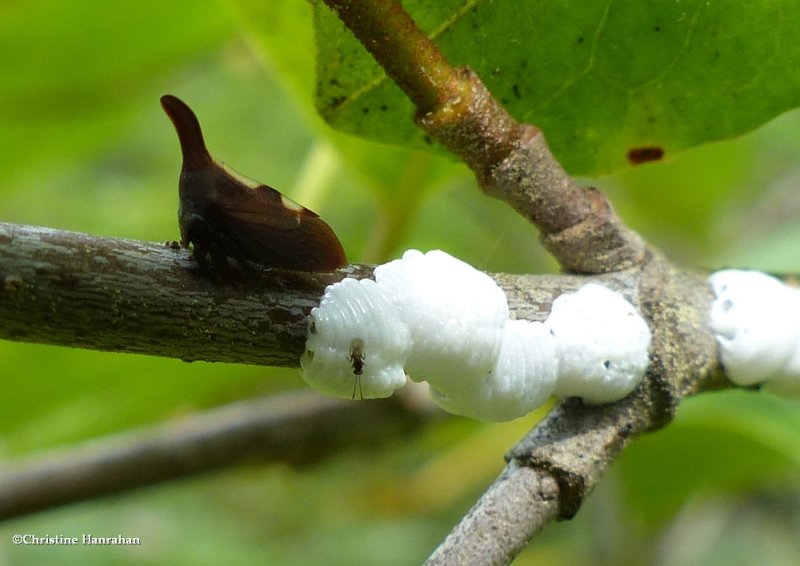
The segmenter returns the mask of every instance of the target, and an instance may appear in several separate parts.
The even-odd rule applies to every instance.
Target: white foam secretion
[[[431,393],[436,403],[449,412],[486,421],[503,421],[523,416],[542,405],[552,396],[558,373],[555,338],[543,323],[520,320],[509,320],[505,328],[504,337],[497,361],[491,371],[481,380],[471,387],[456,387],[445,389],[431,383]]]
[[[721,361],[728,378],[736,384],[745,386],[762,383],[778,392],[800,394],[800,290],[786,285],[778,279],[758,271],[734,270],[724,270],[712,274],[709,281],[715,296],[711,311],[711,326],[716,335],[720,350]]]
[[[649,327],[631,304],[621,295],[601,285],[591,283],[584,286],[576,292],[563,294],[555,300],[546,322],[553,332],[558,346],[559,372],[556,394],[562,397],[578,396],[588,403],[607,403],[624,397],[637,386],[649,363],[648,348],[651,338]]]
[[[520,417],[542,405],[551,395],[578,396],[591,403],[610,402],[624,397],[639,383],[647,368],[650,333],[645,322],[623,296],[595,283],[557,298],[550,316],[544,323],[510,319],[505,294],[490,276],[439,250],[424,253],[409,249],[401,259],[376,267],[373,280],[346,279],[328,287],[319,305],[310,314],[306,350],[301,359],[301,373],[310,386],[337,397],[365,398],[386,397],[405,383],[405,375],[416,381],[428,381],[434,401],[450,412],[484,420],[500,421]]]
[[[508,319],[508,308],[505,294],[489,276],[466,263],[439,250],[434,250],[424,254],[416,250],[408,250],[402,258],[377,267],[373,273],[379,287],[385,291],[397,308],[401,319],[409,329],[413,343],[405,367],[410,377],[416,380],[428,380],[431,375],[445,388],[451,383],[463,386],[468,382],[482,378],[494,366],[502,343],[504,327]]]

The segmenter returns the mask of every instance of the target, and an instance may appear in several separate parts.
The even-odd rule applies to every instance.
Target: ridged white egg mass
[[[634,307],[619,294],[594,283],[557,298],[545,323],[509,319],[506,295],[490,276],[441,251],[421,252],[409,249],[401,259],[376,267],[373,280],[346,279],[327,288],[319,306],[311,311],[305,353],[301,359],[301,374],[312,387],[336,397],[369,398],[389,396],[409,378],[428,381],[434,400],[447,411],[493,422],[521,417],[546,402],[551,395],[578,396],[593,404],[618,400],[634,389],[648,366],[649,329]]]
[[[454,387],[470,387],[471,382],[479,380],[495,365],[503,338],[503,330],[508,318],[508,307],[505,294],[492,278],[462,261],[436,249],[424,254],[416,250],[405,251],[402,258],[377,267],[374,274],[379,287],[384,290],[397,307],[401,318],[411,332],[412,346],[405,368],[410,378],[418,381],[426,380],[447,389]]]
[[[625,397],[639,384],[649,363],[648,350],[651,338],[649,327],[630,302],[621,295],[599,284],[589,283],[573,293],[565,293],[557,298],[545,323],[554,333],[557,344],[559,364],[559,375],[555,391],[556,395],[563,397],[581,397],[585,402],[595,404],[611,402]]]
[[[437,386],[431,385],[432,397],[439,406],[451,413],[487,421],[506,421],[524,416],[545,403],[552,396],[558,375],[558,360],[556,354],[556,341],[549,329],[543,323],[521,320],[509,320],[505,327],[503,340],[496,365],[483,379],[470,388],[458,387],[443,391]]]
[[[389,396],[406,382],[404,366],[411,344],[408,328],[400,319],[396,307],[374,281],[367,279],[360,280],[346,278],[327,287],[319,306],[311,310],[305,352],[301,359],[301,374],[306,382],[314,388],[332,396],[343,398],[380,398]]]
[[[764,382],[780,393],[800,393],[800,291],[786,285],[778,279],[757,271],[724,270],[712,274],[709,281],[716,298],[712,305],[710,324],[719,344],[722,364],[729,379],[737,384],[745,386]]]

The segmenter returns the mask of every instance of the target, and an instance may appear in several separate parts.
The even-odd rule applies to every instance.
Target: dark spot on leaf
[[[433,141],[431,137],[427,135],[425,135],[423,139],[426,144],[431,145],[433,144]]]
[[[337,96],[339,97],[334,97],[330,99],[329,106],[330,109],[336,109],[346,101],[346,97],[344,96]]]
[[[362,113],[364,114],[368,114],[370,110],[368,107],[363,107],[362,109]]]
[[[380,106],[380,110],[384,112],[388,110],[388,109],[387,105],[383,104]]]
[[[333,78],[329,80],[329,84],[332,86],[339,86],[339,83],[337,79],[335,78]]]
[[[577,39],[577,43],[579,44],[583,44],[584,42],[585,41],[583,36],[579,36]]]
[[[655,26],[654,29],[655,32],[659,32],[661,31],[661,27],[659,26]]]
[[[663,158],[664,152],[663,148],[656,146],[645,146],[647,147],[634,148],[628,151],[627,158],[632,165],[637,165],[652,161],[657,161]]]
[[[517,99],[520,99],[521,97],[519,86],[518,84],[513,84],[512,87],[512,91],[514,95]]]

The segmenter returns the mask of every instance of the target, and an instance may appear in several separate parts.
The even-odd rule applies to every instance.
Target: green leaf
[[[436,1],[408,0],[403,5],[454,64],[472,66],[494,94],[519,119],[542,127],[555,154],[572,174],[600,175],[628,166],[637,149],[658,149],[668,156],[680,150],[710,141],[735,137],[800,104],[800,44],[790,38],[800,24],[800,8],[790,0],[777,0],[767,3],[747,3],[734,0],[663,2],[588,0],[580,3],[561,1],[521,3],[513,0]],[[413,126],[413,106],[329,10],[317,2],[315,9],[318,55],[317,105],[325,118],[337,128],[377,140],[412,147],[429,147],[422,133]]]
[[[64,160],[108,144],[108,140],[125,126],[132,113],[133,94],[145,93],[180,61],[217,45],[231,33],[230,21],[221,16],[220,10],[209,10],[217,5],[209,2],[142,0],[121,5],[100,0],[75,0],[70,2],[39,0],[35,2],[4,3],[0,9],[0,74],[4,79],[0,85],[0,163],[6,178],[26,168],[33,168],[56,156]]]
[[[284,82],[292,88],[294,97],[311,107],[311,93],[314,82],[314,60],[312,52],[309,48],[313,43],[313,33],[311,23],[311,8],[306,0],[275,1],[251,0],[227,0],[226,5],[231,9],[237,23],[251,38],[260,55],[279,73]]]
[[[775,485],[795,477],[800,461],[800,415],[797,403],[776,398],[767,394],[733,391],[689,399],[682,404],[674,422],[663,430],[636,440],[624,453],[616,465],[624,480],[625,496],[642,518],[657,522],[665,519],[675,512],[693,495],[745,490]]]

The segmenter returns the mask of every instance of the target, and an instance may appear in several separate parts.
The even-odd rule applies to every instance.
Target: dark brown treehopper
[[[242,269],[247,269],[247,261],[271,267],[310,272],[331,271],[346,264],[347,260],[341,244],[333,231],[317,214],[286,197],[273,188],[242,177],[211,157],[206,148],[199,122],[192,110],[176,96],[166,95],[161,98],[162,106],[174,125],[180,141],[183,161],[179,184],[179,223],[182,247],[192,245],[194,258],[204,270],[210,266],[222,273],[230,271],[229,259],[234,259]]]

